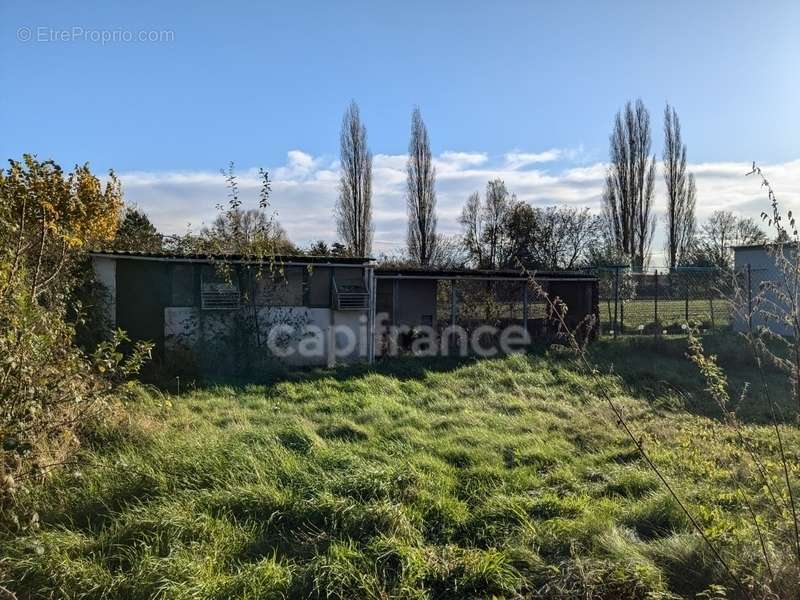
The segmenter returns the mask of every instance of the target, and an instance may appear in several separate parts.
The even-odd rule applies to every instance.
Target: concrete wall
[[[171,266],[167,262],[134,260],[118,260],[116,266],[116,325],[127,333],[131,340],[148,340],[155,344],[154,355],[159,358],[164,358],[164,337],[163,308],[171,303]]]
[[[735,270],[740,276],[743,292],[743,301],[747,303],[747,283],[746,274],[748,265],[750,266],[751,294],[753,299],[757,298],[760,294],[769,300],[776,301],[776,296],[768,291],[762,291],[761,282],[779,282],[781,278],[781,272],[776,263],[776,257],[770,255],[766,248],[755,247],[735,249],[734,253]],[[758,327],[763,326],[778,334],[785,335],[792,335],[791,327],[786,323],[782,323],[768,317],[765,311],[774,309],[774,307],[768,309],[769,303],[760,305],[757,301],[753,301],[753,326]],[[740,310],[735,312],[733,326],[736,331],[742,332],[747,331],[748,325],[745,315],[747,311],[747,305]],[[785,250],[787,258],[791,258],[789,246]]]
[[[332,311],[335,328],[335,359],[337,363],[350,363],[368,360],[367,347],[367,311]],[[352,346],[352,350],[348,352],[347,349]],[[356,344],[351,344],[354,339]]]
[[[263,307],[258,310],[259,332],[265,360],[276,355],[285,363],[294,366],[332,366],[338,363],[349,363],[367,359],[366,330],[366,313],[355,311],[336,311],[324,308],[299,307]],[[230,311],[204,311],[196,307],[166,307],[164,311],[164,335],[167,360],[186,360],[187,353],[194,356],[196,360],[208,362],[209,358],[222,370],[235,370],[235,356],[235,337],[237,313]]]
[[[105,316],[109,324],[112,328],[116,327],[117,322],[116,317],[116,259],[95,257],[92,262],[94,272],[96,281],[102,285],[107,293],[105,311]]]
[[[156,342],[155,355],[178,368],[206,372],[237,372],[243,366],[258,368],[261,358],[268,360],[270,332],[281,326],[274,345],[284,355],[279,358],[286,364],[320,366],[367,360],[366,311],[336,311],[331,308],[329,286],[312,287],[320,282],[311,282],[312,293],[303,294],[303,284],[307,270],[303,266],[287,268],[285,280],[259,280],[257,293],[259,299],[269,291],[269,306],[257,307],[260,331],[254,332],[251,309],[246,307],[235,310],[201,310],[201,271],[207,265],[175,261],[142,260],[93,256],[95,279],[108,290],[107,318],[110,325],[124,328],[133,340],[146,340]],[[336,268],[337,276],[345,280],[362,281],[363,267]],[[264,357],[255,356],[247,344],[256,334],[260,343],[256,348],[264,348]],[[332,269],[326,268],[318,270],[328,280]],[[290,335],[284,327],[288,325],[294,329]]]

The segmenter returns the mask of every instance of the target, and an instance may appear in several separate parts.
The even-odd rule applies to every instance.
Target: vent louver
[[[362,311],[369,309],[369,297],[365,285],[361,283],[353,284],[337,284],[334,277],[333,284],[333,292],[334,308],[338,310],[347,310]]]
[[[237,286],[214,284],[204,284],[201,291],[201,305],[203,310],[231,310],[239,308],[240,304],[240,294]]]

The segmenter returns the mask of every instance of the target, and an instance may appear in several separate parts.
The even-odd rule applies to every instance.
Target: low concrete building
[[[241,256],[183,255],[165,253],[95,252],[91,255],[97,280],[107,291],[109,324],[124,330],[132,340],[153,340],[158,357],[169,363],[178,360],[198,360],[203,371],[216,368],[229,372],[232,363],[243,360],[241,347],[255,340],[265,348],[272,342],[288,363],[306,365],[332,365],[336,362],[349,362],[369,357],[368,337],[363,332],[353,344],[347,331],[358,333],[368,326],[369,292],[373,268],[371,259],[297,256],[271,256],[268,262]],[[305,352],[299,353],[301,342]]]
[[[598,278],[579,271],[563,272],[536,272],[532,275],[516,270],[431,269],[419,268],[377,268],[376,273],[376,314],[385,315],[384,320],[390,326],[411,327],[428,326],[439,332],[450,326],[461,326],[471,331],[480,326],[490,324],[500,328],[517,324],[529,333],[531,340],[553,334],[557,328],[544,294],[567,307],[566,324],[572,330],[579,329],[589,316],[598,317]]]
[[[515,326],[527,332],[529,340],[550,334],[557,329],[543,299],[530,289],[542,289],[568,306],[567,320],[572,328],[597,313],[597,280],[583,273],[537,273],[532,287],[527,274],[517,271],[442,270],[377,268],[371,258],[276,256],[263,261],[244,256],[96,251],[91,254],[96,278],[107,290],[107,315],[110,326],[122,328],[132,340],[154,341],[157,358],[176,367],[191,364],[201,373],[258,369],[261,361],[276,357],[293,366],[324,366],[357,361],[370,361],[385,354],[387,335],[405,339],[427,331],[435,348],[444,348],[440,341],[449,342],[447,327],[459,326],[468,334],[489,323],[498,330]],[[410,350],[401,340],[401,351]]]
[[[800,315],[794,315],[786,302],[782,302],[770,288],[776,285],[783,287],[782,283],[784,272],[778,265],[780,253],[797,268],[797,249],[794,243],[766,244],[739,246],[733,248],[736,278],[741,290],[737,302],[741,304],[735,312],[733,325],[735,330],[741,332],[747,331],[750,325],[747,316],[750,312],[753,328],[766,327],[779,335],[793,335],[793,328],[786,318],[774,318],[779,317],[800,318]],[[788,285],[792,286],[791,279]]]

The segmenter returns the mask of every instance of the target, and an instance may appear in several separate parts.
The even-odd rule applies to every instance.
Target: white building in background
[[[792,243],[780,244],[782,245],[770,244],[739,246],[733,248],[735,269],[743,286],[743,302],[752,306],[752,321],[755,328],[763,326],[780,335],[793,335],[793,328],[787,319],[800,318],[800,315],[794,314],[787,303],[778,301],[776,295],[769,290],[768,282],[783,286],[784,271],[778,266],[779,257],[773,255],[779,248],[790,261],[798,268],[797,259],[798,255],[796,245]],[[746,317],[748,308],[744,305],[743,310],[735,312],[734,327],[735,331],[744,332],[749,328]],[[800,287],[792,292],[790,280],[787,291],[800,301]],[[780,312],[783,320],[776,320],[770,313]],[[750,287],[748,291],[748,278]]]

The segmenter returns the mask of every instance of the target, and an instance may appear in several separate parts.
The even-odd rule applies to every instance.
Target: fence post
[[[457,318],[457,295],[456,280],[451,278],[451,327],[455,327]]]
[[[751,269],[751,265],[752,264],[748,263],[746,269],[747,284],[748,302],[748,329],[752,331],[752,290]]]
[[[369,365],[375,363],[375,329],[376,295],[377,288],[374,269],[368,270],[369,298],[369,312],[367,322],[368,336],[369,336],[367,345]]]
[[[715,277],[712,276],[712,284],[709,288],[710,315],[711,317],[711,326],[712,332],[716,328],[715,325],[714,302],[713,304],[714,296],[714,287],[713,282],[714,284]]]
[[[658,338],[660,327],[659,329],[658,307],[659,285],[659,276],[657,268],[654,274],[654,337]]]
[[[399,289],[399,280],[396,278],[392,280],[392,326],[396,327],[398,319],[398,311]]]
[[[618,334],[618,321],[619,299],[619,267],[615,267],[614,292],[614,309],[613,332],[614,338],[616,338]]]
[[[528,329],[528,306],[529,302],[528,297],[528,284],[526,280],[523,285],[523,320],[523,328],[527,335]]]
[[[688,274],[685,274],[685,321],[688,327],[689,319],[689,281]]]
[[[619,325],[620,335],[624,335],[624,292],[619,301],[620,310]],[[617,279],[619,282],[619,266],[617,269]],[[619,297],[619,290],[618,295]]]

